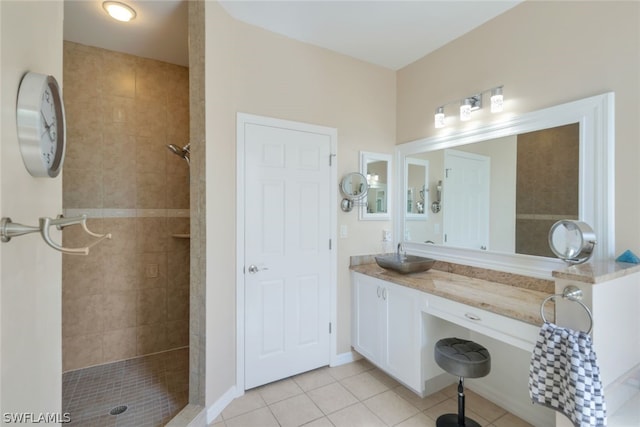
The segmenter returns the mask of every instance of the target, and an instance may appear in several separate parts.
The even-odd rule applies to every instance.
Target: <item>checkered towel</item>
[[[559,411],[568,417],[576,427],[595,427],[606,426],[606,408],[596,355],[589,334],[560,327],[546,321],[542,326],[532,355],[529,379],[529,390],[532,401]]]

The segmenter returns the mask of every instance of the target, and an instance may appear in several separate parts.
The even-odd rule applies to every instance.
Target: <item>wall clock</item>
[[[64,161],[66,137],[66,127],[64,107],[61,92],[56,79],[52,76],[32,72],[28,72],[21,81],[18,94],[16,123],[20,150],[26,168],[31,175],[37,177],[56,177],[60,172]]]

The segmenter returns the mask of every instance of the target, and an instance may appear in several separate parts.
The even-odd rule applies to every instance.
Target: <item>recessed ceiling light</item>
[[[130,21],[136,17],[136,13],[134,9],[127,5],[123,3],[116,1],[104,1],[103,6],[104,10],[112,17],[117,20],[121,21],[126,22]]]

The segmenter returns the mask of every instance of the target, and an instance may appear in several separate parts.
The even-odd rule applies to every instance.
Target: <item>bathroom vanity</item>
[[[547,408],[531,404],[528,394],[529,362],[542,321],[540,310],[543,300],[550,295],[562,292],[567,285],[575,286],[583,291],[583,302],[592,310],[594,321],[592,334],[601,369],[610,416],[630,398],[637,388],[625,387],[626,378],[640,363],[640,318],[637,307],[640,302],[640,266],[610,262],[580,265],[553,272],[553,279],[541,279],[439,261],[430,271],[404,275],[380,268],[369,255],[351,259],[352,297],[352,343],[354,350],[419,395],[424,396],[435,392],[454,382],[455,378],[443,372],[433,360],[433,347],[440,338],[451,336],[472,339],[489,348],[493,361],[492,373],[485,379],[468,381],[468,387],[536,426],[564,425],[564,417]],[[559,325],[586,330],[589,326],[588,314],[577,303],[557,298],[557,303],[550,302],[544,305],[544,318]]]

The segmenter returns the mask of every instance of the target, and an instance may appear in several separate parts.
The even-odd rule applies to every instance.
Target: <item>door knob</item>
[[[248,267],[248,271],[250,274],[254,274],[261,270],[268,270],[268,268],[264,267],[260,268],[257,266],[252,264]]]

